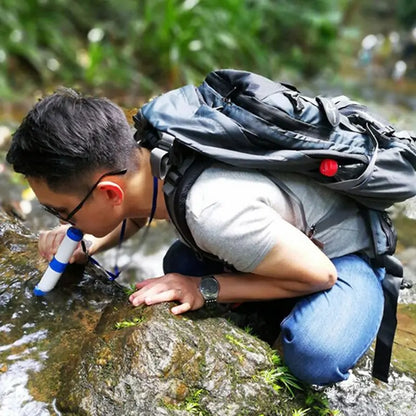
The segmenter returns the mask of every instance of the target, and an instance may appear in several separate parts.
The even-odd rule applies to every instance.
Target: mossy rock
[[[395,368],[404,372],[412,376],[416,376],[416,304],[403,304],[398,306],[398,312],[397,316],[398,320],[398,325],[393,348],[393,354],[392,361]]]
[[[86,267],[68,267],[55,289],[44,297],[35,297],[32,290],[41,277],[47,265],[38,258],[35,236],[20,224],[0,212],[0,264],[2,271],[0,282],[0,316],[1,320],[0,343],[0,382],[12,383],[14,389],[24,389],[23,398],[14,397],[12,388],[0,395],[0,408],[10,415],[27,414],[52,414],[92,416],[121,414],[126,415],[292,415],[294,410],[306,407],[304,390],[293,394],[284,384],[296,381],[278,361],[278,357],[267,344],[219,316],[206,314],[203,310],[180,316],[171,315],[169,304],[135,308],[128,302],[124,287],[110,281],[100,270],[90,265]]]

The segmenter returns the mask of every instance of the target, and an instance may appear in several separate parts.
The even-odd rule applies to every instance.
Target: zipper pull
[[[313,237],[315,233],[316,229],[316,224],[314,224],[310,226],[308,231],[306,234],[309,239],[320,249],[323,250],[324,246],[324,243]]]

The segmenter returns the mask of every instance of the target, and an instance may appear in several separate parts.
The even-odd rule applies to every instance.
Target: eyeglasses
[[[116,170],[102,174],[85,196],[80,202],[66,217],[62,216],[60,212],[56,209],[52,207],[48,206],[43,206],[43,209],[47,212],[53,215],[62,221],[67,222],[73,225],[75,225],[74,221],[71,220],[74,215],[79,211],[90,196],[101,181],[104,178],[108,176],[119,175],[123,175],[127,173],[127,168],[122,170]]]

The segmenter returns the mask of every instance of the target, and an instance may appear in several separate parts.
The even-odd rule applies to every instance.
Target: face
[[[102,237],[112,231],[123,219],[121,204],[123,191],[118,189],[118,185],[108,181],[104,181],[100,182],[103,177],[109,175],[102,175],[91,187],[90,191],[82,197],[78,194],[56,192],[50,189],[45,180],[34,178],[28,178],[28,182],[36,195],[40,203],[45,207],[47,211],[52,213],[59,218],[62,223],[69,222],[84,233],[92,234],[97,237]]]

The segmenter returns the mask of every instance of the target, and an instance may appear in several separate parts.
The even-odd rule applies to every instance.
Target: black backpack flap
[[[210,72],[204,80],[224,97],[230,99],[241,92],[248,96],[256,97],[261,101],[276,93],[285,93],[289,91],[293,91],[297,92],[296,88],[287,84],[278,83],[260,75],[246,71],[230,69],[223,69]]]
[[[151,127],[153,134],[158,134],[161,141],[163,133],[169,134],[177,141],[189,148],[206,156],[234,166],[256,169],[267,169],[306,173],[310,170],[317,172],[321,158],[330,156],[351,164],[356,163],[363,163],[367,162],[366,149],[360,149],[359,143],[350,150],[345,144],[335,142],[340,135],[335,132],[333,141],[324,140],[317,138],[313,138],[288,130],[270,124],[248,111],[236,105],[223,106],[222,111],[211,107],[200,101],[200,96],[195,88],[187,86],[177,90],[173,90],[155,99],[143,107],[136,119],[142,118],[146,119]],[[141,131],[138,136],[144,136]]]
[[[265,142],[270,143],[270,147],[275,147],[277,143],[285,149],[301,150],[305,155],[322,159],[329,158],[335,159],[341,166],[335,177],[329,179],[319,174],[319,164],[315,163],[316,170],[309,171],[310,166],[306,165],[298,173],[305,173],[334,190],[347,194],[366,206],[376,209],[383,210],[395,203],[410,198],[416,194],[416,149],[413,136],[406,131],[404,135],[396,134],[394,128],[380,117],[368,111],[367,107],[352,101],[345,97],[336,97],[334,100],[322,97],[311,98],[300,96],[299,92],[287,89],[281,84],[273,82],[263,77],[241,71],[222,70],[210,74],[199,89],[206,101],[220,103],[221,99],[211,97],[229,91],[233,92],[223,100],[222,112],[242,125],[254,137],[257,133],[257,146],[265,146]],[[292,126],[291,130],[285,131],[281,126]],[[300,166],[295,164],[287,170],[296,169]],[[275,109],[275,116],[265,117],[265,113],[273,114]],[[255,86],[245,90],[246,86],[251,84]],[[302,101],[302,107],[293,103]],[[275,170],[285,170],[277,166]],[[322,150],[321,154],[313,148]],[[267,95],[268,88],[271,93]]]
[[[203,84],[198,88],[207,104],[224,111],[224,107],[228,104],[235,104],[245,110],[249,114],[256,115],[262,122],[266,121],[272,126],[276,126],[283,130],[301,133],[304,136],[326,141],[332,129],[326,118],[322,117],[317,104],[313,105],[309,102],[304,100],[296,89],[290,89],[288,85],[272,81],[262,76],[248,72],[231,70],[219,70],[211,73],[207,76]]]
[[[401,146],[393,146],[388,149],[377,149],[376,153],[373,157],[374,164],[370,163],[365,170],[359,177],[349,180],[326,184],[326,186],[338,192],[341,192],[353,198],[365,206],[378,210],[382,210],[386,209],[395,203],[400,202],[412,197],[416,195],[416,173],[413,161],[409,161],[409,151]]]
[[[186,145],[196,150],[209,148],[234,147],[239,149],[243,152],[252,150],[255,146],[249,142],[242,129],[235,121],[205,104],[193,86],[186,86],[179,89],[171,91],[158,97],[144,106],[136,117],[137,120],[144,118],[156,134],[165,133],[169,134]],[[207,154],[211,153],[206,149]]]

